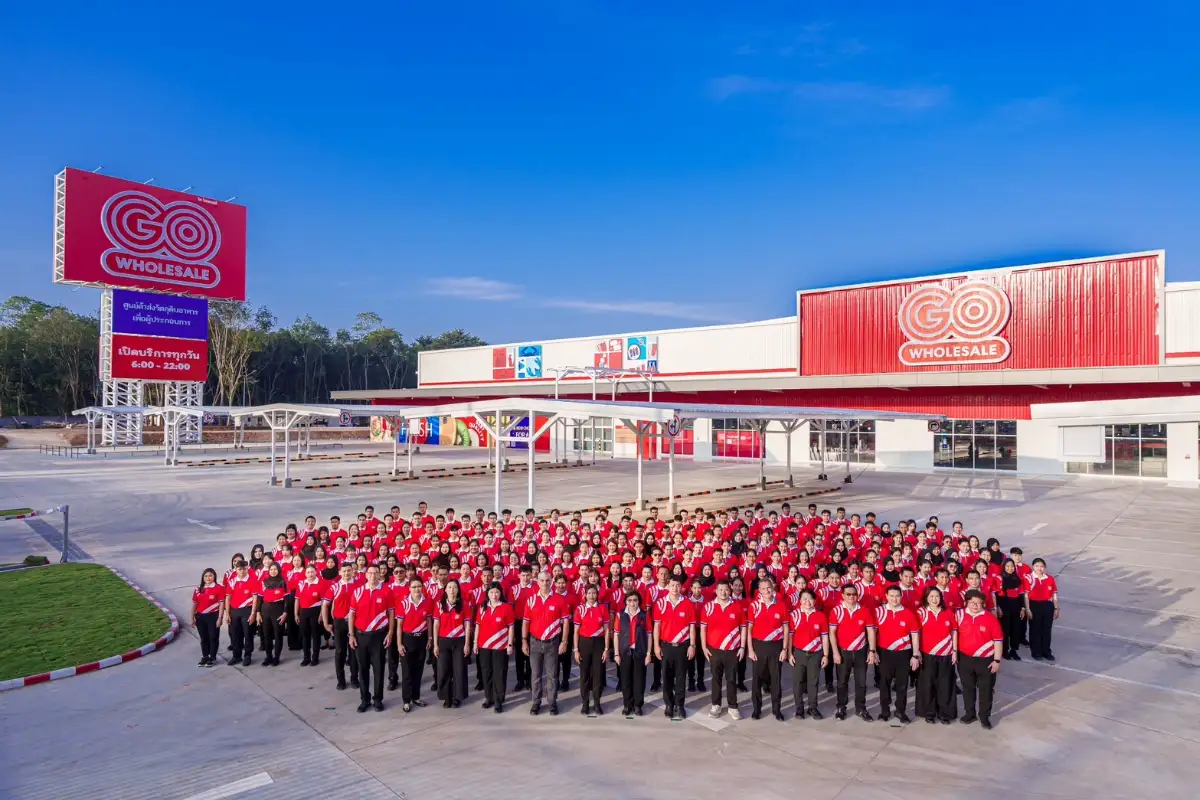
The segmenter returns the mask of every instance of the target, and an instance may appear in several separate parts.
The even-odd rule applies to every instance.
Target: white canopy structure
[[[623,402],[608,400],[562,400],[538,397],[515,397],[435,405],[274,404],[243,407],[92,407],[72,412],[89,418],[89,443],[94,419],[105,413],[135,413],[164,416],[167,464],[177,463],[178,437],[169,435],[184,416],[209,413],[227,415],[237,423],[260,416],[271,430],[270,485],[281,483],[276,473],[276,431],[284,432],[283,487],[291,487],[289,440],[290,431],[309,426],[315,418],[337,419],[346,416],[380,416],[397,418],[404,425],[415,419],[474,416],[491,436],[495,452],[494,508],[502,508],[503,447],[506,442],[528,443],[527,507],[535,507],[535,444],[558,418],[604,417],[618,419],[636,433],[639,457],[637,461],[637,505],[644,509],[642,442],[652,436],[668,439],[668,493],[674,513],[674,442],[688,419],[737,417],[750,422],[763,436],[770,432],[786,433],[788,480],[792,482],[791,434],[805,421],[852,420],[945,420],[941,415],[855,409]],[[759,486],[765,489],[765,446],[759,460]],[[393,438],[393,475],[399,475],[398,437]],[[521,418],[529,418],[529,434],[512,433]],[[407,437],[408,476],[412,476],[412,441]],[[850,463],[847,456],[845,482],[850,482]],[[827,479],[823,463],[819,479]],[[780,427],[771,431],[772,422]]]

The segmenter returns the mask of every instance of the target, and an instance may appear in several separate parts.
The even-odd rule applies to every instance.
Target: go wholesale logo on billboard
[[[102,255],[102,267],[113,276],[136,276],[147,280],[194,288],[212,288],[220,282],[220,273],[211,260],[221,248],[221,230],[209,210],[191,202],[179,201],[165,203],[142,191],[124,191],[112,196],[103,207],[101,222],[105,235],[114,246]]]
[[[941,286],[928,286],[917,289],[906,296],[899,310],[898,322],[907,339],[899,350],[900,362],[912,367],[1001,363],[1010,356],[1010,343],[999,335],[1008,323],[1012,310],[1010,298],[1004,290],[992,284],[979,281],[968,281],[952,289]]]

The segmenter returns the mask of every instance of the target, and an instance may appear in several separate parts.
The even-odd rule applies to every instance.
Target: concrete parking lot
[[[674,724],[657,713],[631,721],[610,712],[599,720],[581,717],[577,692],[568,694],[561,717],[528,717],[520,694],[504,716],[481,712],[476,692],[461,709],[423,708],[405,716],[395,695],[384,714],[355,715],[352,693],[335,691],[331,665],[301,670],[293,653],[279,669],[229,667],[198,670],[198,642],[190,630],[160,653],[117,668],[0,695],[0,797],[175,798],[238,797],[577,797],[581,798],[772,797],[854,798],[1195,797],[1200,768],[1200,599],[1196,595],[1200,541],[1194,522],[1200,502],[1198,491],[1126,481],[857,472],[855,482],[816,503],[878,513],[882,521],[938,514],[943,522],[961,518],[968,531],[1046,557],[1063,590],[1063,615],[1055,629],[1057,664],[1003,663],[993,732],[960,725],[895,727],[831,719],[832,699],[822,694],[823,721],[708,719],[706,698],[689,698],[690,718]],[[71,505],[71,537],[78,555],[118,567],[187,619],[192,586],[206,565],[222,570],[232,552],[271,541],[288,521],[354,515],[367,503],[411,509],[422,498],[434,509],[491,507],[493,480],[487,476],[314,490],[269,488],[264,465],[164,469],[155,457],[61,460],[32,451],[0,452],[0,507]],[[537,475],[538,509],[584,507],[632,500],[633,463],[603,461],[595,467],[548,471]],[[58,522],[0,522],[0,562],[32,552],[51,552]],[[679,491],[750,483],[757,466],[678,464]],[[418,469],[483,463],[483,452],[423,452],[414,463]],[[685,506],[710,508],[755,498],[753,491],[684,499]],[[524,509],[526,475],[504,476],[505,505]],[[665,464],[647,466],[647,496],[666,494]],[[296,466],[299,478],[328,474],[329,464]],[[817,486],[812,469],[797,470],[798,491]],[[605,710],[620,707],[610,689]],[[390,454],[371,463],[390,467]]]

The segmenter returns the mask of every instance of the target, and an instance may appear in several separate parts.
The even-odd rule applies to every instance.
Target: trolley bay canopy
[[[762,436],[775,433],[786,435],[788,482],[792,482],[791,434],[805,422],[922,420],[943,421],[942,415],[856,409],[633,402],[515,397],[434,405],[377,405],[280,403],[257,406],[188,407],[172,406],[89,407],[72,412],[88,419],[90,432],[101,415],[115,413],[162,417],[164,425],[164,443],[167,464],[177,463],[179,436],[171,434],[187,416],[226,415],[240,428],[247,420],[260,418],[271,431],[270,483],[275,486],[281,482],[276,473],[276,433],[283,432],[283,487],[292,486],[289,435],[294,430],[307,429],[314,420],[370,416],[394,418],[404,430],[410,420],[446,417],[474,417],[491,438],[489,447],[495,449],[495,465],[502,465],[505,443],[527,444],[528,470],[527,505],[535,508],[535,443],[560,419],[580,422],[595,418],[615,418],[635,433],[639,454],[646,438],[660,438],[668,442],[668,495],[674,499],[674,442],[685,422],[696,419],[737,417],[745,421]],[[643,488],[643,457],[637,460],[637,505],[645,507]],[[495,470],[494,508],[502,508],[501,469]],[[393,437],[393,475],[399,475],[399,435]],[[412,476],[412,437],[406,437],[407,475]],[[765,447],[759,451],[760,487],[765,487]],[[521,420],[528,420],[528,431],[514,431]]]

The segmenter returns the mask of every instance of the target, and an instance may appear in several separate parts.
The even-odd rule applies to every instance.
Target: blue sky
[[[796,288],[1166,247],[1169,280],[1200,280],[1200,88],[1200,55],[1191,40],[1200,12],[1187,3],[1019,2],[994,11],[961,2],[860,3],[532,0],[344,5],[291,3],[284,12],[243,12],[244,4],[96,4],[5,4],[0,17],[0,295],[27,294],[85,310],[98,308],[98,292],[51,285],[52,175],[69,165],[225,198],[235,195],[250,208],[250,299],[270,306],[285,324],[306,312],[332,327],[349,325],[357,311],[373,310],[408,337],[462,326],[495,342],[759,319],[794,313]]]

